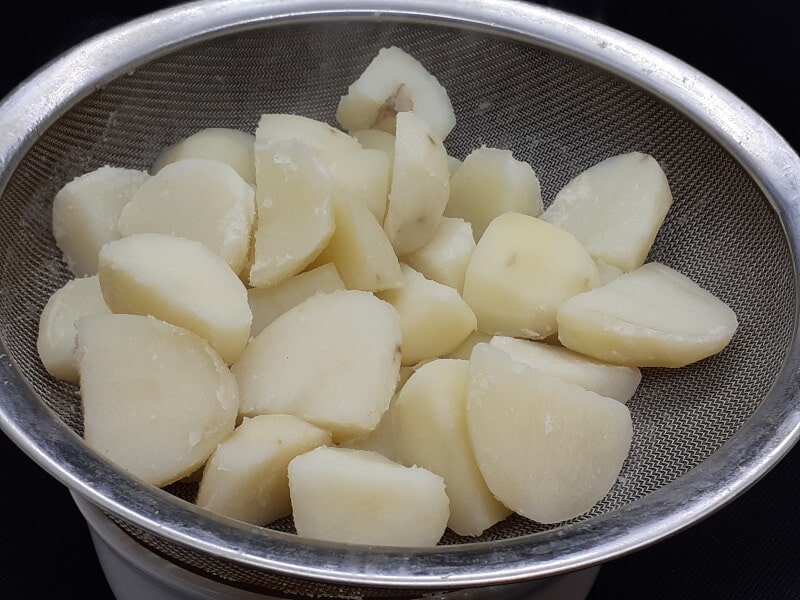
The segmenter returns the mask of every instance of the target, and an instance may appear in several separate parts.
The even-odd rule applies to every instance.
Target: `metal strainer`
[[[12,93],[0,108],[0,336],[2,340],[0,422],[7,435],[53,476],[103,510],[141,544],[181,566],[232,585],[283,597],[411,597],[425,592],[513,582],[558,574],[598,563],[645,546],[694,523],[737,496],[776,463],[799,437],[796,255],[800,244],[800,160],[775,132],[739,100],[695,70],[641,42],[597,24],[541,7],[501,0],[441,3],[425,0],[239,0],[190,4],[163,11],[103,34],[55,61]],[[36,354],[38,317],[49,295],[70,278],[50,232],[51,202],[57,190],[74,177],[105,164],[146,169],[163,147],[206,126],[253,130],[261,112],[294,112],[331,122],[340,96],[382,46],[405,48],[433,72],[450,93],[459,123],[445,143],[450,153],[461,158],[481,144],[508,149],[532,164],[542,183],[545,204],[576,173],[612,154],[636,150],[655,155],[668,175],[675,201],[649,258],[673,266],[731,305],[741,326],[730,347],[720,355],[681,370],[648,369],[631,407],[634,421],[633,447],[615,487],[589,514],[557,526],[544,526],[514,516],[472,540],[448,534],[435,549],[404,550],[305,541],[294,536],[290,519],[264,529],[209,515],[190,504],[196,488],[186,483],[158,491],[131,478],[82,444],[79,391],[47,376]]]

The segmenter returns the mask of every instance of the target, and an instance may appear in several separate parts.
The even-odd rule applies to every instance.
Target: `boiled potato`
[[[78,278],[97,274],[97,258],[100,248],[106,243],[120,237],[117,222],[124,207],[150,176],[143,171],[105,166],[74,179],[59,190],[54,199],[52,211],[52,230],[56,242],[70,271]]]
[[[157,486],[163,486],[189,475],[202,466],[217,446],[232,433],[237,416],[238,398],[236,382],[223,361],[204,339],[182,328],[145,316],[121,314],[82,317],[77,324],[77,338],[81,393],[84,421],[84,437],[88,445],[135,476]]]
[[[444,140],[455,125],[456,119],[447,91],[425,67],[409,54],[396,47],[382,48],[357,80],[350,85],[347,94],[340,99],[336,114],[337,121],[347,130],[379,129],[394,134],[396,127],[396,120],[403,111],[412,111],[418,117],[428,123],[438,139]]]
[[[672,203],[672,196],[666,176],[657,161],[650,155],[633,152],[610,157],[581,173],[562,189],[542,216],[543,219],[572,233],[586,248],[594,258],[625,271],[633,270],[643,264],[658,232]]]
[[[475,248],[475,244],[471,224],[461,219],[443,217],[440,221],[431,238],[419,249],[402,257],[403,262],[420,272],[427,278],[449,286],[461,293],[468,263]]]
[[[289,464],[288,471],[291,502],[296,530],[300,536],[337,542],[386,546],[435,546],[445,531],[449,515],[449,503],[442,478],[422,468],[402,466],[375,452],[342,448],[320,447],[294,458]]]
[[[157,233],[135,234],[109,243],[101,249],[99,256],[99,282],[105,300],[112,312],[155,316],[160,319],[190,330],[207,340],[229,365],[242,353],[249,337],[252,318],[245,287],[224,260],[201,243],[184,238]]]
[[[141,233],[159,233],[175,235],[201,242],[224,259],[237,274],[244,265],[248,253],[255,214],[254,194],[250,185],[228,164],[215,160],[196,158],[186,158],[166,165],[137,190],[132,199],[121,212],[118,223],[121,237]]]
[[[489,343],[493,346],[508,353],[513,359],[563,380],[599,394],[626,403],[632,398],[641,381],[641,373],[639,368],[607,364],[558,346],[526,340],[501,336],[494,336]]]
[[[379,150],[383,151],[388,157],[390,161],[390,165],[394,163],[395,143],[395,135],[376,129],[350,131],[350,135],[356,139],[360,143],[363,148]]]
[[[728,345],[738,326],[736,315],[729,306],[682,274],[660,263],[649,263],[589,292],[574,297],[562,304],[558,312],[558,335],[563,345],[575,351],[609,363],[640,366],[681,367],[720,352]]]
[[[556,523],[581,515],[597,503],[611,488],[619,474],[632,440],[632,424],[629,411],[625,405],[513,360],[508,353],[485,344],[475,346],[470,362],[467,386],[467,424],[475,458],[488,487],[497,499],[515,512],[541,523]]]
[[[151,172],[155,174],[168,164],[172,163],[185,158],[199,158],[217,160],[225,163],[232,167],[246,183],[254,186],[256,182],[253,150],[255,139],[253,134],[229,128],[205,128],[175,143],[162,151],[152,165]]]
[[[336,442],[363,436],[377,426],[393,395],[399,372],[401,333],[399,316],[392,306],[367,292],[347,290],[313,296],[280,316],[253,339],[232,369],[238,381],[241,400],[241,413],[245,416],[282,413],[295,415],[331,432]]]
[[[335,230],[327,246],[320,255],[318,261],[333,262],[347,288],[368,291],[376,291],[399,287],[403,281],[398,260],[386,234],[367,207],[358,201],[337,197],[333,201],[335,220]]]
[[[49,298],[40,316],[37,343],[37,352],[47,372],[53,377],[77,384],[79,376],[75,354],[76,348],[76,332],[75,323],[79,318],[92,315],[107,314],[111,312],[104,299],[99,284],[99,279],[97,275],[69,281]]]
[[[398,461],[408,466],[417,465],[443,477],[450,502],[450,516],[448,525],[456,534],[468,536],[480,535],[484,530],[508,516],[512,512],[497,501],[487,487],[474,458],[466,423],[466,387],[469,363],[465,360],[439,359],[428,363],[416,370],[399,393],[392,415],[395,448]]]
[[[274,142],[256,142],[255,149],[257,188],[257,224],[254,243],[254,260],[250,271],[249,282],[252,287],[269,287],[300,272],[318,256],[333,235],[335,224],[332,203],[333,183],[329,172],[309,146],[295,140]]]
[[[345,133],[323,122],[303,116],[294,114],[263,114],[260,119],[255,134],[256,140],[263,143],[272,144],[294,140],[302,143],[311,148],[319,159],[327,166],[330,159],[335,159],[350,152],[360,150],[361,146],[357,140]]]
[[[453,350],[442,357],[445,358],[469,360],[474,346],[480,343],[489,343],[493,336],[476,330],[471,333],[466,339]]]
[[[423,246],[433,235],[445,209],[449,195],[449,175],[446,152],[441,141],[426,123],[413,113],[405,112],[397,115],[397,128],[394,160],[392,168],[392,179],[387,210],[383,226],[398,256],[412,252]]]
[[[456,348],[476,327],[475,314],[454,289],[430,280],[407,265],[401,264],[403,286],[377,293],[379,297],[391,304],[399,312],[402,331],[402,364],[413,365],[423,360],[438,357]]]
[[[328,263],[315,269],[298,274],[270,288],[265,289],[253,288],[247,290],[248,301],[253,317],[250,336],[255,337],[268,325],[285,312],[310,297],[319,293],[328,293],[346,288],[333,263]]]
[[[287,468],[289,463],[294,457],[331,442],[330,433],[291,415],[260,415],[243,421],[226,440],[219,444],[205,465],[197,496],[196,505],[231,518],[257,525],[265,525],[291,514]]]
[[[382,225],[384,219],[389,192],[391,163],[388,156],[382,150],[368,149],[362,149],[344,153],[328,161],[328,167],[332,178],[336,193],[343,196],[349,200],[360,202],[365,205],[374,216],[378,223]]]
[[[463,298],[476,314],[479,330],[485,333],[541,340],[556,331],[556,312],[561,303],[570,297],[595,287],[598,278],[597,269],[592,259],[579,242],[569,233],[532,216],[511,212],[495,217],[478,243],[467,268],[463,292]]]
[[[475,239],[479,240],[489,224],[496,216],[508,212],[513,212],[535,216],[541,215],[543,210],[542,198],[539,180],[529,164],[515,159],[511,151],[483,146],[471,152],[453,174],[450,180],[450,195],[444,215],[451,217],[461,218],[471,223]]]

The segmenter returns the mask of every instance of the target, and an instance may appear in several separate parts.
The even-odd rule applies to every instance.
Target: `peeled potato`
[[[461,218],[471,223],[475,239],[480,239],[489,223],[497,216],[506,212],[513,212],[536,216],[541,215],[543,210],[542,198],[539,180],[529,164],[515,159],[511,151],[482,146],[470,153],[452,175],[450,181],[450,195],[444,214],[449,217]]]
[[[147,316],[112,314],[81,318],[77,324],[78,353],[85,439],[88,445],[135,476],[157,486],[163,486],[189,475],[202,466],[217,445],[230,435],[234,428],[238,406],[237,384],[219,355],[200,337],[184,329]]]
[[[475,314],[454,289],[430,280],[406,265],[401,264],[403,286],[377,293],[379,297],[392,304],[399,314],[402,330],[402,364],[413,365],[423,360],[438,357],[456,348],[475,329],[476,321]]]
[[[335,442],[362,436],[377,426],[393,395],[399,371],[401,334],[399,316],[392,306],[367,292],[347,290],[313,296],[279,317],[252,340],[232,369],[238,381],[241,400],[241,413],[246,416],[282,413],[295,415],[332,432]]]
[[[561,303],[570,297],[595,287],[598,275],[593,260],[577,240],[570,234],[537,218],[522,214],[509,212],[495,218],[478,243],[467,268],[463,292],[463,298],[476,314],[479,330],[485,333],[541,340],[556,331],[556,312]]]
[[[82,317],[92,315],[107,314],[111,312],[104,299],[99,284],[99,277],[95,276],[72,280],[68,282],[48,299],[40,317],[37,344],[37,353],[50,376],[77,384],[79,377],[75,354],[76,348],[76,333],[75,322]]]
[[[589,292],[574,297],[564,303],[558,310],[558,335],[563,345],[573,350],[612,364],[643,366],[682,367],[722,351],[729,343],[738,326],[737,318],[729,306],[682,274],[660,263],[649,263]]]
[[[165,234],[152,233],[134,235],[106,244],[99,253],[99,279],[102,292],[108,306],[115,313],[150,315],[190,330],[204,338],[217,350],[225,361],[230,364],[242,353],[249,337],[252,318],[245,287],[223,259],[199,242]]]
[[[476,330],[471,333],[465,340],[454,349],[442,357],[445,358],[469,360],[474,346],[480,343],[489,343],[493,336]]]
[[[137,191],[150,177],[145,171],[105,166],[80,176],[68,183],[57,193],[53,203],[52,228],[55,240],[70,271],[78,278],[97,274],[97,254],[104,244],[120,237],[117,222],[121,212]]]
[[[390,160],[390,165],[393,163],[395,150],[395,135],[376,129],[361,130],[351,131],[350,135],[358,141],[364,149],[374,149],[383,151],[387,155]]]
[[[330,433],[291,415],[260,415],[244,421],[231,435],[218,446],[205,465],[197,496],[196,505],[222,515],[257,525],[264,525],[291,514],[287,468],[289,463],[294,457],[331,442]]]
[[[487,485],[497,499],[515,512],[541,523],[555,523],[581,515],[597,503],[611,488],[619,474],[632,440],[632,425],[629,411],[625,405],[513,360],[509,354],[485,344],[475,346],[470,362],[467,386],[467,424],[476,460]]]
[[[199,158],[217,160],[225,163],[232,167],[244,181],[251,185],[255,185],[255,171],[253,151],[255,135],[230,128],[205,128],[181,140],[162,151],[153,164],[151,171],[154,175],[166,165],[185,158]]]
[[[630,271],[642,265],[672,203],[672,196],[666,176],[657,161],[650,155],[634,152],[611,157],[591,167],[572,180],[557,194],[555,199],[542,216],[543,219],[568,231],[580,240],[594,258],[625,271]]]
[[[312,149],[319,159],[327,165],[329,159],[335,159],[346,153],[360,150],[361,146],[358,141],[347,134],[323,122],[303,116],[294,114],[263,114],[260,119],[255,134],[256,140],[263,143],[272,144],[293,140],[302,143]]]
[[[288,468],[290,492],[295,527],[300,536],[337,542],[389,546],[435,546],[445,531],[449,514],[449,504],[442,478],[422,468],[402,466],[374,452],[342,448],[320,447],[292,459]]]
[[[632,398],[641,380],[641,373],[639,368],[606,364],[561,347],[539,342],[501,336],[494,336],[489,343],[494,347],[505,351],[515,360],[571,383],[604,396],[626,403]]]
[[[427,278],[449,286],[461,293],[468,263],[475,248],[475,244],[471,224],[461,219],[443,217],[440,221],[432,236],[425,245],[413,252],[403,256],[403,262],[420,272]]]
[[[398,114],[394,161],[392,168],[392,179],[387,210],[383,226],[398,256],[412,252],[423,246],[433,235],[445,209],[449,194],[449,175],[446,152],[441,141],[426,123],[413,113],[406,112]]]
[[[255,234],[254,257],[249,279],[252,287],[269,287],[300,272],[318,256],[333,235],[335,225],[332,203],[333,184],[328,170],[309,146],[295,140],[275,142],[257,142],[255,148],[257,184],[257,226]]]
[[[508,516],[512,512],[497,501],[487,487],[474,458],[466,423],[466,387],[469,363],[464,360],[440,359],[426,364],[414,372],[400,392],[392,414],[394,439],[397,458],[402,464],[421,466],[443,477],[450,502],[450,516],[448,525],[456,534],[470,536],[479,535],[487,528]]]
[[[137,190],[132,199],[121,212],[118,225],[121,236],[143,233],[159,233],[175,235],[201,242],[224,259],[237,274],[244,265],[248,251],[255,214],[254,195],[252,188],[230,165],[216,160],[196,158],[186,158],[166,165]]]
[[[308,298],[319,293],[328,293],[346,288],[340,277],[334,264],[328,263],[315,269],[304,272],[287,279],[268,289],[252,288],[247,290],[248,301],[253,317],[250,336],[255,337],[268,325],[282,314]]]
[[[378,223],[382,225],[384,219],[389,192],[391,164],[388,156],[382,150],[368,149],[361,149],[343,153],[328,161],[328,167],[331,174],[336,193],[343,196],[349,200],[359,202],[365,205],[374,216]]]

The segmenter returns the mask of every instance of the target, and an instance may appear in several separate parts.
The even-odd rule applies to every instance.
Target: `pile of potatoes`
[[[507,150],[480,146],[461,161],[447,155],[443,142],[456,122],[447,92],[419,62],[397,47],[382,50],[342,98],[335,116],[342,129],[294,114],[263,114],[254,134],[222,128],[204,129],[164,150],[149,172],[106,166],[72,180],[61,189],[53,202],[53,235],[74,278],[51,297],[41,316],[38,351],[51,376],[80,384],[86,444],[140,479],[160,487],[202,471],[196,504],[218,514],[262,526],[292,514],[298,535],[348,543],[406,546],[436,545],[447,528],[462,536],[476,536],[514,512],[543,523],[556,523],[586,513],[615,483],[632,441],[629,402],[646,366],[679,367],[716,354],[730,342],[738,323],[730,307],[668,266],[644,261],[673,200],[666,178],[654,157],[634,152],[608,158],[571,180],[544,211],[537,174]]]

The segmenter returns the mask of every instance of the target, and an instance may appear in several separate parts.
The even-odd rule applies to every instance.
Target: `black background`
[[[800,597],[800,520],[796,498],[800,468],[800,448],[795,449],[751,490],[703,522],[656,545],[604,565],[589,599],[679,599],[782,600]],[[690,63],[734,92],[772,124],[796,148],[800,149],[800,121],[797,117],[800,67],[800,0],[728,2],[708,1],[551,0],[541,3],[600,21],[644,40]],[[112,598],[96,559],[86,527],[64,487],[55,482],[0,433],[0,468],[4,476],[0,489],[0,599],[25,598]],[[122,22],[176,2],[149,0],[128,3],[85,0],[52,4],[39,1],[5,4],[0,15],[0,97],[59,53],[90,36]]]

